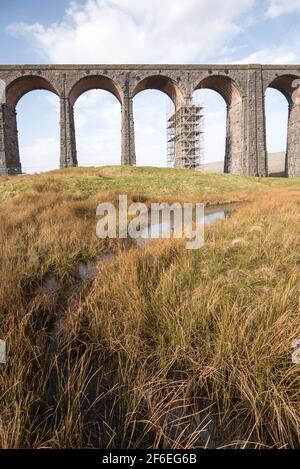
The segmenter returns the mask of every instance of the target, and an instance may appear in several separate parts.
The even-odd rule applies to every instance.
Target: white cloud
[[[21,147],[21,153],[22,171],[28,173],[39,172],[53,169],[57,169],[59,166],[59,141],[54,138],[37,138],[32,140],[29,144],[26,144]]]
[[[288,64],[293,63],[297,60],[298,54],[289,47],[285,46],[277,46],[279,47],[265,48],[261,49],[254,52],[250,54],[242,60],[236,62],[236,63],[245,64]]]
[[[295,12],[300,12],[300,0],[271,0],[269,7],[266,13],[267,16],[272,18],[280,16],[284,14],[287,14]]]
[[[24,35],[33,42],[45,59],[51,62],[61,63],[170,63],[203,61],[210,56],[219,55],[226,44],[240,31],[238,18],[254,6],[255,0],[228,0],[224,3],[217,0],[153,0],[149,1],[133,0],[87,0],[83,5],[72,2],[66,12],[64,19],[47,27],[39,23],[30,24],[16,23],[9,26],[7,31],[14,36]]]

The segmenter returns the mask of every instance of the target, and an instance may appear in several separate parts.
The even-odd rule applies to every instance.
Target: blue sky
[[[0,63],[281,63],[300,63],[298,41],[298,34],[300,23],[300,0],[225,0],[151,0],[83,0],[76,2],[65,0],[54,0],[46,2],[35,0],[0,0]],[[116,164],[120,163],[120,107],[115,98],[105,91],[94,90],[86,93],[77,100],[75,110],[78,156],[80,165]],[[24,168],[28,173],[57,167],[59,156],[59,114],[58,99],[47,91],[34,91],[24,96],[17,106],[21,160]],[[166,165],[166,114],[172,107],[167,96],[154,90],[138,94],[134,101],[134,111],[138,165]],[[208,90],[201,90],[195,94],[196,101],[204,105],[205,115],[205,161],[219,160],[224,158],[226,105],[220,96]],[[266,95],[268,139],[269,151],[281,151],[285,148],[286,134],[287,102],[277,91],[269,90]]]

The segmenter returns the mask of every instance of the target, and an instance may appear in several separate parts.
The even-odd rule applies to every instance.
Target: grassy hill
[[[193,197],[202,197],[208,200],[226,200],[230,193],[251,192],[275,188],[300,189],[300,179],[274,178],[256,178],[248,176],[240,176],[225,174],[206,173],[177,169],[146,167],[110,166],[98,168],[74,168],[54,171],[38,175],[25,175],[14,177],[1,177],[0,182],[0,201],[19,193],[21,191],[28,190],[39,185],[41,189],[57,185],[63,190],[80,193],[90,196],[102,191],[119,191],[127,193],[140,193],[150,198],[156,198]]]
[[[8,363],[0,366],[0,448],[124,447],[129,448],[257,447],[300,448],[300,365],[292,363],[293,341],[300,338],[299,284],[300,179],[265,179],[152,168],[105,167],[101,168],[79,168],[38,175],[0,178],[0,338],[7,341]],[[96,237],[96,205],[102,201],[117,201],[118,193],[127,193],[129,201],[178,200],[204,201],[211,204],[238,201],[230,217],[206,229],[204,248],[188,252],[182,240],[158,240],[139,248],[130,240],[101,240]]]

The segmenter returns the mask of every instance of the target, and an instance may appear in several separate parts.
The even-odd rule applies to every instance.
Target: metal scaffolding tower
[[[199,169],[201,165],[204,150],[203,117],[203,108],[199,105],[192,105],[188,106],[182,106],[170,115],[167,119],[167,162],[169,167],[178,167],[192,169]]]

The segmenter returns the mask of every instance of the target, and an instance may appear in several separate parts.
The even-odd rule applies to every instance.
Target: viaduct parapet
[[[300,78],[300,65],[148,65],[0,65],[0,95],[2,91],[0,114],[0,175],[11,175],[21,173],[16,114],[16,105],[22,96],[35,89],[45,89],[54,93],[60,98],[60,168],[77,166],[75,130],[73,106],[81,94],[90,89],[102,89],[110,92],[120,101],[122,120],[122,133],[121,164],[132,165],[136,164],[133,111],[133,99],[140,92],[147,89],[155,89],[166,93],[173,101],[176,108],[191,105],[193,92],[198,89],[205,88],[218,92],[225,100],[227,109],[226,149],[224,171],[241,175],[268,176],[264,95],[268,87],[277,89],[286,97],[289,106],[288,129],[288,140],[286,152],[286,177],[300,177],[300,93],[296,83]]]

